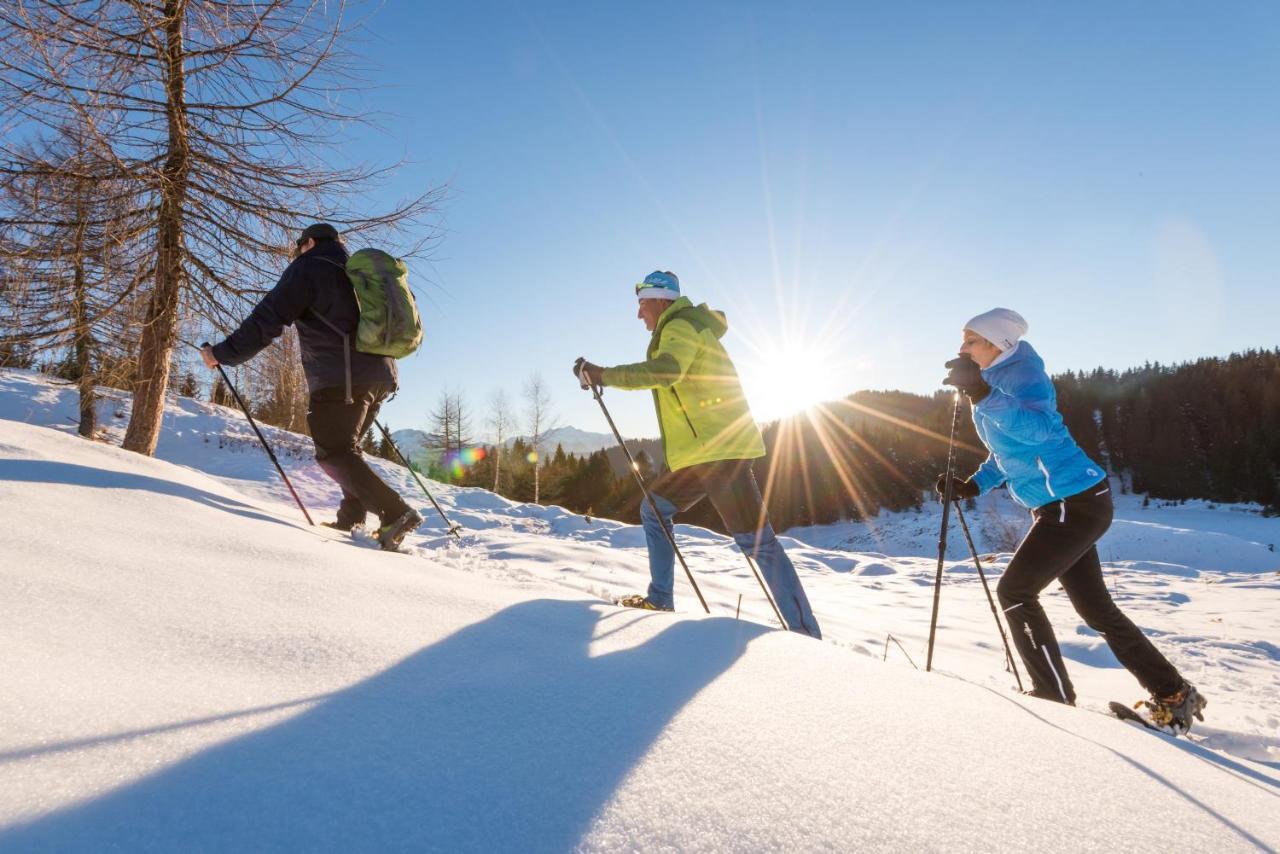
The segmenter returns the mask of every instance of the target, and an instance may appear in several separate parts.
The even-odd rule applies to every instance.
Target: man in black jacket
[[[392,550],[421,523],[423,518],[373,472],[361,455],[360,439],[373,423],[381,405],[397,389],[397,372],[394,359],[349,349],[348,341],[354,338],[359,312],[353,288],[343,268],[349,256],[334,226],[324,223],[308,226],[296,242],[297,254],[278,282],[237,329],[221,343],[201,349],[205,366],[238,365],[251,359],[282,333],[284,327],[296,322],[304,370],[310,395],[307,418],[319,465],[343,490],[336,521],[325,525],[347,531],[364,522],[370,509],[380,518],[378,537],[383,548]]]

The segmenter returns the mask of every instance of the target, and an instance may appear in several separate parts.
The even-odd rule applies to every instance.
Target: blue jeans
[[[647,594],[649,600],[660,607],[674,607],[674,567],[675,555],[666,532],[672,532],[672,518],[676,513],[690,508],[705,496],[709,498],[742,551],[754,558],[781,614],[791,630],[821,639],[821,631],[794,566],[780,544],[768,520],[749,459],[700,464],[663,475],[652,484],[650,491],[661,515],[655,514],[648,501],[642,498],[640,514],[648,548],[651,579]]]

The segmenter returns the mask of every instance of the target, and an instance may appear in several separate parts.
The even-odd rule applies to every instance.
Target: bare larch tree
[[[135,294],[147,267],[129,253],[146,226],[126,183],[102,177],[112,169],[78,125],[13,148],[24,156],[25,169],[0,168],[0,298],[7,323],[0,330],[0,345],[9,350],[20,345],[30,353],[64,353],[58,362],[60,374],[78,381],[80,410],[79,434],[94,436],[96,387],[110,363],[121,361],[120,330],[136,303]]]
[[[432,427],[431,440],[433,445],[441,449],[441,469],[448,475],[450,454],[458,454],[473,441],[470,435],[471,425],[465,395],[460,391],[451,391],[447,390],[441,393],[435,409],[430,415]]]
[[[0,5],[0,160],[12,171],[29,171],[30,161],[22,152],[43,130],[76,123],[111,160],[110,180],[128,182],[148,220],[143,242],[150,258],[145,313],[139,334],[132,414],[123,447],[145,454],[153,453],[161,423],[165,393],[183,305],[214,328],[229,329],[250,302],[278,277],[292,233],[307,222],[332,221],[348,237],[373,234],[406,258],[420,253],[431,234],[412,234],[432,211],[438,191],[412,192],[380,214],[367,210],[369,191],[388,175],[388,168],[346,164],[341,154],[344,128],[372,123],[375,116],[343,107],[343,100],[362,85],[355,75],[360,58],[351,51],[361,29],[344,2],[192,0],[21,0]]]
[[[497,389],[492,394],[489,403],[489,410],[487,425],[494,435],[494,479],[493,492],[500,494],[501,479],[501,465],[505,442],[514,426],[514,417],[511,410],[510,402],[504,389]]]

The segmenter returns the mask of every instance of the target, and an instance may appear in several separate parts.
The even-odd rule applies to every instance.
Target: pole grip
[[[585,372],[585,357],[580,356],[575,363],[575,375],[579,382],[581,390],[590,390],[597,399],[602,395],[603,387],[590,382]]]

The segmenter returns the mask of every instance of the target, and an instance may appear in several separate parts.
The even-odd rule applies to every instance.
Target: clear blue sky
[[[353,155],[411,160],[396,180],[402,189],[449,185],[434,261],[415,265],[427,331],[423,352],[402,364],[402,392],[385,413],[393,428],[420,426],[445,386],[464,389],[478,423],[491,390],[504,386],[513,398],[535,368],[549,382],[562,423],[603,431],[608,427],[568,371],[578,354],[605,365],[641,359],[648,337],[636,317],[632,285],[654,268],[677,271],[686,294],[729,313],[728,343],[759,419],[777,417],[788,406],[868,388],[932,392],[969,316],[1000,304],[1022,311],[1051,370],[1175,361],[1280,342],[1280,4],[675,3],[387,4],[371,18],[374,92],[366,102],[396,114],[382,134],[360,134]],[[625,434],[657,435],[648,394],[611,391],[606,396]]]

